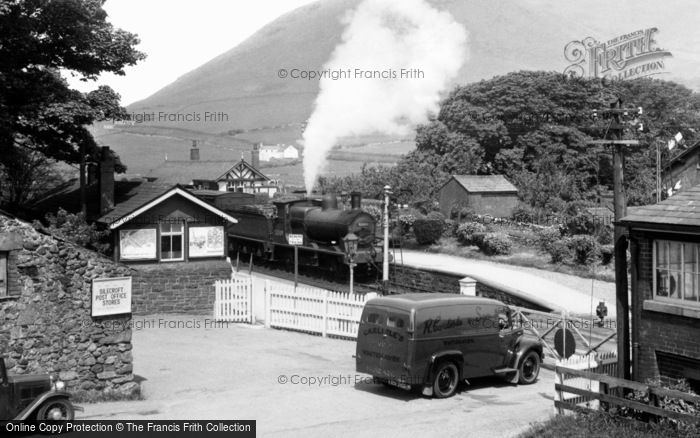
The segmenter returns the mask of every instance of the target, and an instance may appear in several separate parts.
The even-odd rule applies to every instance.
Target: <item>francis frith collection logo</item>
[[[569,42],[565,47],[564,54],[567,61],[571,63],[563,72],[571,75],[591,78],[596,77],[618,80],[630,79],[666,73],[665,58],[672,56],[670,52],[659,47],[655,39],[658,29],[653,27],[624,34],[604,42],[600,42],[591,37]]]

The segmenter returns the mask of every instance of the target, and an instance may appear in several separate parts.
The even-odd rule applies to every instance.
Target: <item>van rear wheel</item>
[[[459,381],[459,372],[457,367],[454,362],[446,361],[439,364],[436,371],[433,386],[433,393],[436,398],[446,398],[455,394]]]
[[[522,358],[519,368],[519,384],[532,384],[537,380],[540,368],[540,357],[538,353],[534,351],[530,351]]]

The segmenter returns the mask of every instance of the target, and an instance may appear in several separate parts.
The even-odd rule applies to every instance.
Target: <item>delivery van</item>
[[[460,381],[472,378],[496,375],[501,376],[514,383],[531,384],[537,380],[543,356],[543,345],[538,340],[523,336],[523,328],[514,328],[511,309],[502,302],[487,298],[438,293],[414,293],[369,299],[364,307],[359,326],[356,348],[356,371],[374,376],[376,381],[408,389],[419,388],[424,395],[445,398],[454,394]]]

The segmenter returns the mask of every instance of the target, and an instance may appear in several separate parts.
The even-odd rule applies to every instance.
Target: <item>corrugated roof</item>
[[[151,201],[176,186],[175,185],[161,182],[145,182],[133,188],[128,193],[124,194],[120,201],[113,210],[105,214],[96,221],[109,224],[128,214]]]
[[[700,186],[694,186],[667,199],[657,204],[630,208],[629,207],[627,216],[623,217],[620,222],[650,223],[695,226],[700,226]]]
[[[502,175],[453,175],[453,178],[466,190],[473,193],[484,192],[512,192],[517,193],[518,189],[512,184]]]

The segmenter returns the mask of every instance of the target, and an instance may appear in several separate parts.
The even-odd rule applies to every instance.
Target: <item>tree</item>
[[[125,66],[133,65],[146,56],[133,48],[139,42],[135,35],[113,27],[106,19],[107,15],[102,6],[105,0],[16,0],[0,4],[0,107],[0,156],[5,156],[15,148],[26,148],[39,152],[48,158],[84,166],[84,162],[97,154],[99,150],[87,127],[97,120],[122,115],[124,110],[119,106],[119,96],[108,87],[101,87],[90,93],[85,94],[71,89],[58,72],[62,69],[87,81],[94,79],[104,71],[123,75]]]
[[[52,160],[48,159],[41,153],[21,148],[15,148],[2,157],[2,163],[0,167],[0,184],[4,190],[2,195],[9,209],[16,211],[23,205],[35,200],[42,193],[60,184],[63,180],[54,167]]]

